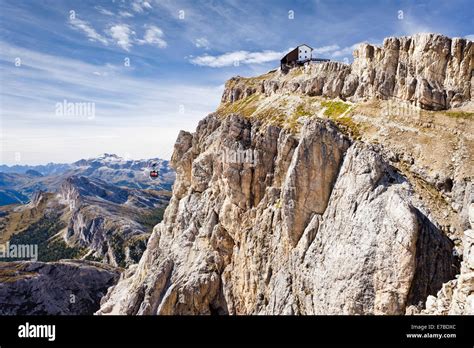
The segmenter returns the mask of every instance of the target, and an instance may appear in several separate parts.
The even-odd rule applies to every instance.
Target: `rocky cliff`
[[[64,236],[65,241],[69,244],[87,248],[89,256],[116,266],[124,266],[137,262],[143,252],[151,230],[146,220],[161,213],[168,201],[169,197],[166,191],[160,191],[133,189],[113,185],[98,179],[93,179],[80,176],[71,176],[63,182],[60,189],[58,203],[67,205],[67,226]]]
[[[422,311],[427,297],[435,294],[460,272],[462,241],[458,238],[468,220],[465,211],[474,200],[472,189],[472,139],[466,131],[472,128],[472,113],[464,113],[459,117],[442,113],[399,114],[399,103],[383,112],[387,103],[366,104],[362,99],[405,95],[424,108],[438,109],[469,101],[472,69],[472,43],[433,35],[424,35],[411,38],[388,39],[380,50],[366,45],[356,51],[356,61],[350,66],[334,62],[294,69],[284,76],[278,71],[254,78],[234,78],[227,83],[219,110],[200,122],[195,133],[180,132],[171,162],[177,174],[173,195],[162,222],[155,227],[140,262],[123,273],[117,285],[109,289],[101,304],[100,314],[404,314],[408,309]],[[443,104],[423,98],[425,79],[430,86],[446,96]],[[403,76],[417,79],[410,98],[403,91]],[[436,132],[441,149],[432,160],[431,132]],[[358,104],[324,99],[320,96],[359,100]],[[450,68],[437,74],[438,65]],[[463,68],[470,66],[467,80]],[[430,154],[417,157],[417,151]]]
[[[233,102],[257,92],[269,95],[276,93],[296,93],[333,98],[337,97],[353,101],[366,100],[372,98],[406,100],[424,109],[433,110],[441,110],[462,105],[473,100],[474,92],[474,47],[472,41],[461,38],[452,39],[439,34],[419,34],[411,37],[389,38],[385,39],[382,47],[362,43],[354,52],[354,60],[351,65],[338,62],[331,62],[308,65],[305,74],[295,76],[290,72],[288,77],[279,70],[268,74],[252,86],[246,79],[237,77],[230,80],[222,98],[222,102]]]
[[[463,261],[461,265],[461,271],[459,275],[456,275],[456,279],[451,280],[443,284],[436,296],[429,295],[426,301],[425,309],[421,310],[414,306],[410,306],[407,310],[408,314],[453,315],[474,315],[474,222],[474,204],[470,204],[470,220],[471,228],[465,231],[463,241],[464,248],[463,253]]]
[[[99,263],[73,260],[63,260],[55,263],[28,262],[0,262],[0,315],[85,315],[94,313],[99,307],[100,300],[110,286],[117,281],[120,269]]]

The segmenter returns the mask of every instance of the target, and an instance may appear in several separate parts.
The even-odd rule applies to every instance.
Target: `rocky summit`
[[[471,41],[432,34],[422,34],[411,37],[387,38],[381,48],[365,44],[355,50],[353,63],[326,62],[293,68],[287,73],[277,70],[252,78],[237,77],[228,81],[218,110],[201,121],[194,133],[181,131],[176,142],[171,163],[177,174],[172,196],[162,222],[155,227],[140,262],[129,267],[102,300],[98,314],[408,314],[427,313],[474,314],[474,282],[472,263],[474,205],[473,176],[473,75],[474,53]]]
[[[257,92],[269,95],[276,93],[299,93],[315,96],[321,95],[330,98],[338,97],[345,100],[360,101],[376,97],[382,99],[392,98],[411,102],[415,105],[427,110],[441,110],[462,105],[470,101],[474,91],[472,71],[474,63],[474,47],[472,41],[461,38],[452,39],[439,34],[418,34],[411,37],[391,37],[384,40],[382,47],[362,43],[353,53],[354,59],[352,65],[336,62],[308,65],[304,74],[290,74],[286,77],[274,72],[262,77],[257,83],[250,85],[245,78],[234,78],[229,81],[222,98],[223,102],[230,101],[234,102]]]

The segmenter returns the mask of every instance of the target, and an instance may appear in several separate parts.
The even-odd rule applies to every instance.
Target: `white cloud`
[[[108,76],[108,72],[104,72],[94,71],[93,74],[97,76],[101,76],[104,77]]]
[[[212,67],[217,68],[229,66],[236,64],[260,64],[281,59],[281,57],[287,52],[280,52],[265,50],[267,51],[257,52],[241,51],[229,52],[218,56],[206,55],[195,57],[189,60],[195,65]]]
[[[313,53],[320,54],[322,54],[335,51],[340,49],[341,48],[337,45],[335,44],[333,45],[329,45],[316,48],[313,51]]]
[[[132,46],[133,42],[133,38],[132,37],[135,33],[131,29],[129,25],[123,24],[118,24],[110,27],[108,32],[111,37],[115,40],[116,44],[122,48],[127,51],[129,51]]]
[[[209,49],[210,45],[208,40],[204,37],[200,37],[202,38],[197,38],[194,43],[197,48],[202,48]]]
[[[100,6],[96,6],[95,9],[97,9],[99,13],[110,16],[114,16],[114,13]]]
[[[167,47],[167,43],[164,39],[164,34],[162,30],[158,27],[156,26],[149,26],[146,31],[142,40],[138,40],[136,41],[140,44],[146,44],[155,45],[159,47],[159,48],[163,48]]]
[[[469,34],[471,35],[466,35],[465,38],[471,41],[474,41],[474,34]]]
[[[351,56],[353,52],[362,42],[358,42],[350,46],[345,47],[341,49],[334,51],[329,55],[332,57],[338,57]]]
[[[101,35],[87,22],[77,18],[70,18],[69,22],[71,26],[72,27],[77,30],[81,31],[86,34],[87,37],[92,41],[98,41],[106,45],[108,44],[107,39]]]
[[[141,13],[145,11],[145,9],[149,9],[148,10],[152,9],[152,7],[148,1],[140,0],[134,0],[131,5],[132,6],[132,10],[138,13]]]
[[[133,17],[134,15],[129,12],[125,11],[119,11],[118,14],[120,17],[125,18]]]
[[[108,29],[108,33],[117,45],[127,51],[130,51],[131,47],[136,44],[143,45],[154,45],[160,48],[164,48],[167,47],[167,43],[164,39],[164,33],[159,27],[151,25],[152,26],[146,26],[146,29],[142,39],[136,38],[136,34],[134,30],[127,24],[117,24],[112,26]]]

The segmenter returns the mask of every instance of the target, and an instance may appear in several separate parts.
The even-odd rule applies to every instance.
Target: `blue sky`
[[[161,0],[48,1],[0,0],[0,60],[1,164],[36,164],[50,162],[69,162],[107,152],[131,158],[170,157],[179,129],[194,130],[198,121],[217,107],[226,80],[234,75],[249,76],[261,74],[277,66],[280,55],[301,42],[316,48],[317,56],[351,62],[354,45],[361,42],[381,44],[385,37],[408,35],[420,32],[437,32],[453,37],[474,37],[474,12],[471,0],[417,1],[413,0],[355,1],[212,0],[207,1]],[[58,113],[58,104],[65,102],[94,104],[94,115]]]

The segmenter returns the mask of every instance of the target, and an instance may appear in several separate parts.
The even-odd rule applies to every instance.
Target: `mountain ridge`
[[[406,100],[421,108],[429,110],[441,110],[471,104],[474,93],[474,79],[472,72],[474,65],[474,50],[472,41],[462,38],[451,39],[441,34],[419,34],[409,37],[390,37],[385,39],[381,47],[365,43],[355,48],[353,64],[349,64],[333,61],[306,65],[304,74],[298,73],[298,69],[292,69],[288,75],[278,69],[256,78],[247,78],[235,77],[228,81],[222,97],[222,103],[232,103],[258,92],[268,96],[275,93],[300,93],[312,96],[321,96],[353,101],[360,101],[372,98]]]
[[[9,241],[14,244],[32,244],[27,241],[37,240],[36,235],[48,232],[45,241],[40,241],[40,262],[48,255],[54,262],[63,254],[56,252],[52,254],[47,250],[61,248],[76,252],[67,254],[69,258],[90,258],[108,263],[115,266],[124,266],[138,261],[151,230],[146,219],[158,210],[164,209],[169,199],[169,192],[163,191],[132,189],[107,183],[99,179],[73,175],[66,178],[56,193],[36,191],[33,195],[29,204],[17,206],[13,209],[7,206],[2,208],[0,241]],[[46,229],[42,225],[51,226]]]
[[[124,159],[116,155],[106,153],[94,158],[84,159],[68,164],[55,164],[51,163],[45,166],[0,166],[0,205],[19,203],[27,203],[31,195],[38,190],[53,192],[57,192],[63,181],[70,176],[77,175],[105,180],[115,185],[141,189],[154,188],[160,190],[170,190],[174,179],[174,173],[169,167],[169,162],[158,158],[143,160],[132,160]],[[149,179],[149,172],[153,163],[159,174],[156,180]]]

